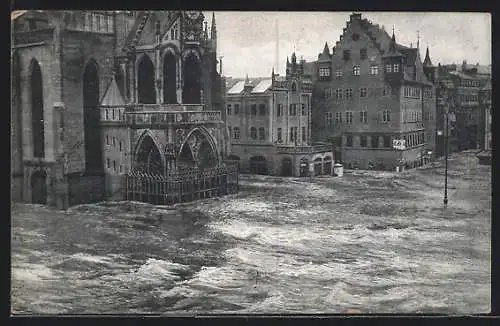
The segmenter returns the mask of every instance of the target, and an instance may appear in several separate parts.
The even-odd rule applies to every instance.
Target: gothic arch
[[[163,80],[163,103],[173,104],[177,103],[177,75],[178,73],[177,68],[178,62],[178,58],[175,52],[171,47],[167,47],[162,55],[161,64],[160,63]]]
[[[179,157],[183,157],[183,152],[185,147],[189,147],[194,161],[196,163],[200,166],[200,168],[216,166],[219,164],[219,157],[217,147],[215,142],[210,134],[206,129],[202,127],[198,127],[190,131],[180,149],[179,153]]]
[[[183,103],[188,104],[201,104],[201,77],[202,73],[201,60],[199,55],[195,50],[191,50],[183,53],[182,69],[183,81],[183,92],[182,97]]]
[[[142,171],[147,173],[160,174],[164,174],[166,165],[165,157],[160,145],[156,138],[150,130],[145,130],[142,134],[137,142],[134,152],[134,169]]]
[[[30,81],[31,113],[31,119],[33,150],[33,156],[37,158],[43,158],[45,155],[45,138],[44,115],[44,105],[43,82],[43,78],[40,66],[37,60],[33,58],[30,63],[30,67],[29,71]]]
[[[137,97],[138,103],[147,104],[156,104],[156,87],[155,68],[153,63],[150,57],[145,53],[143,53],[137,58],[136,63],[137,89]]]
[[[83,73],[82,80],[83,109],[84,121],[83,120],[84,128],[85,162],[85,169],[86,173],[98,172],[102,172],[103,168],[101,143],[99,96],[100,91],[99,78],[99,67],[97,63],[94,59],[90,59],[85,66]]]

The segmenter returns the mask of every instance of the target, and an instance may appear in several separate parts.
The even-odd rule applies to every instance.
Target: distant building
[[[361,14],[352,14],[331,54],[327,43],[316,61],[316,70],[313,76],[313,140],[334,143],[336,159],[341,160],[347,168],[370,168],[393,170],[397,166],[403,165],[409,168],[421,165],[433,156],[435,144],[435,88],[425,75],[418,44],[416,48],[407,47],[397,43],[394,31],[392,37],[382,28],[361,17]]]
[[[291,58],[291,63],[287,58],[286,77],[279,76],[272,73],[271,78],[260,78],[240,80],[229,79],[225,101],[226,105],[226,122],[231,141],[231,146],[229,159],[240,160],[240,171],[258,174],[267,174],[289,176],[304,176],[309,175],[310,164],[314,163],[314,175],[331,174],[333,169],[333,155],[330,145],[312,144],[311,137],[311,106],[312,84],[307,70],[310,66],[303,59],[298,63],[294,52]]]
[[[492,92],[491,85],[491,80],[487,80],[486,84],[480,89],[479,93],[480,111],[482,115],[482,119],[484,122],[484,144],[482,149],[489,151],[493,150],[492,149],[492,137],[491,133],[492,129],[492,111],[491,90]]]
[[[450,64],[452,65],[443,65],[439,64],[438,67],[434,67],[434,82],[437,87],[437,101],[438,129],[444,130],[444,105],[446,101],[443,97],[442,91],[445,90],[449,97],[450,122],[449,131],[449,150],[453,152],[470,149],[484,149],[486,144],[485,139],[486,131],[485,126],[486,120],[484,105],[488,105],[488,100],[486,100],[488,92],[485,88],[491,79],[491,66],[478,65],[468,65],[465,60],[462,65]],[[440,155],[444,155],[444,136],[438,136],[437,143],[437,151]],[[489,88],[491,94],[491,82]]]

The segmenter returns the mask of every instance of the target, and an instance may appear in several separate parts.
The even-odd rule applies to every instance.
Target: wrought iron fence
[[[177,203],[193,201],[199,199],[209,198],[219,196],[235,193],[238,191],[238,165],[234,162],[226,162],[225,166],[206,169],[186,169],[173,174],[161,175],[142,172],[144,171],[133,171],[126,175],[126,199],[128,200],[145,202],[160,205],[171,205]]]

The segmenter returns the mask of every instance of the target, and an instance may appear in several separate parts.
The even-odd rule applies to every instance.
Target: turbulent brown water
[[[240,194],[169,207],[129,202],[112,202],[78,206],[62,212],[36,205],[12,204],[12,312],[37,314],[157,313],[179,312],[200,313],[234,312],[247,313],[341,313],[349,309],[357,309],[364,313],[484,313],[490,311],[491,166],[479,166],[474,155],[462,153],[451,157],[449,163],[449,205],[443,209],[444,170],[442,162],[416,170],[401,173],[356,171],[341,178],[316,178],[311,182],[307,179],[254,176],[242,176]]]

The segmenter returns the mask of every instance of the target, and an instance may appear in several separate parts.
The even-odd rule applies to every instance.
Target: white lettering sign
[[[393,148],[399,150],[405,150],[406,146],[405,145],[405,140],[403,139],[394,139],[393,142]]]

